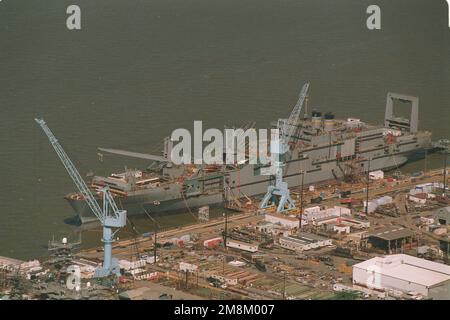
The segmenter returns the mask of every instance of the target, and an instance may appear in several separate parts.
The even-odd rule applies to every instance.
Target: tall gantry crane
[[[57,154],[79,191],[83,196],[91,210],[100,222],[103,228],[104,257],[103,266],[97,268],[95,272],[95,277],[106,277],[112,274],[120,275],[120,270],[117,259],[112,257],[112,245],[114,236],[118,230],[126,225],[126,210],[119,210],[107,186],[99,190],[103,193],[103,206],[101,207],[84,181],[76,168],[43,119],[35,119],[47,136],[50,142]],[[117,229],[113,232],[113,228]]]
[[[275,180],[275,185],[269,185],[266,193],[261,203],[260,208],[268,208],[273,204],[277,204],[277,212],[282,212],[293,209],[295,208],[295,204],[290,195],[290,194],[287,182],[283,182],[283,168],[285,165],[285,155],[290,148],[290,145],[293,141],[294,134],[298,129],[302,107],[309,88],[309,83],[305,83],[300,92],[299,98],[288,119],[279,119],[277,124],[278,132],[278,136],[272,137],[270,149],[271,151],[271,166],[274,170]]]

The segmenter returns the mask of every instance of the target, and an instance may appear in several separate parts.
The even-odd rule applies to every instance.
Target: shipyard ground
[[[92,285],[88,290],[78,292],[63,290],[54,284],[45,284],[41,282],[23,285],[18,292],[26,292],[26,296],[32,298],[67,299],[342,299],[378,299],[378,294],[362,288],[360,294],[337,292],[334,285],[352,286],[352,264],[387,253],[378,248],[369,248],[353,250],[351,256],[336,255],[335,247],[346,247],[346,242],[341,236],[329,235],[333,240],[333,245],[300,253],[282,248],[275,238],[272,246],[259,246],[258,252],[252,255],[244,251],[219,245],[213,248],[206,248],[203,244],[205,240],[222,237],[224,229],[224,218],[220,218],[204,223],[199,223],[158,233],[157,263],[148,263],[141,267],[139,275],[147,275],[146,280],[139,280],[138,276],[125,272],[118,284],[105,283]],[[438,201],[430,201],[428,205],[417,206],[406,201],[405,196],[410,189],[418,184],[443,181],[442,169],[430,171],[418,177],[404,177],[391,184],[374,182],[370,185],[369,199],[389,195],[395,200],[393,204],[397,209],[395,214],[375,212],[367,216],[370,226],[368,233],[384,226],[397,225],[415,232],[416,246],[396,248],[388,253],[401,252],[417,256],[419,245],[439,246],[439,241],[443,237],[424,229],[417,222],[419,217],[427,217],[434,209],[450,205],[448,199],[443,197]],[[314,206],[310,202],[320,193],[324,198],[320,205],[330,207],[342,204],[343,199],[336,196],[336,188],[351,191],[352,212],[358,214],[364,211],[358,201],[366,198],[365,183],[347,183],[333,181],[316,187],[314,191],[304,191],[304,208]],[[264,213],[257,209],[258,203],[257,199],[253,199],[252,205],[227,218],[227,228],[230,238],[235,232],[261,244],[261,233],[251,232],[257,224],[264,220]],[[154,253],[154,239],[150,237],[141,237],[136,239],[121,240],[114,244],[113,255],[120,260],[136,261],[143,257],[152,257]],[[73,259],[100,263],[103,255],[101,248],[93,248],[76,253]],[[181,237],[188,234],[191,240],[179,246],[174,245],[172,239]],[[180,271],[180,263],[194,265],[197,269],[190,272]],[[14,284],[14,277],[9,277],[9,284],[3,286],[3,290],[11,295],[11,288]],[[226,279],[237,279],[237,283],[212,282],[211,277]],[[254,264],[258,260],[263,261],[266,270],[263,271]],[[292,192],[299,206],[299,188],[295,188]],[[446,262],[446,257],[428,257],[431,259]],[[319,232],[306,225],[302,231]],[[234,261],[243,262],[238,266],[229,263]],[[83,283],[90,281],[94,280],[83,279]]]
[[[164,262],[146,267],[151,271],[158,271],[162,275],[159,281],[166,286],[178,288],[206,298],[229,298],[278,299],[283,298],[283,288],[285,288],[286,298],[299,299],[324,299],[336,297],[332,284],[339,283],[351,285],[351,264],[358,261],[350,258],[333,256],[334,246],[307,252],[308,258],[301,261],[295,252],[289,251],[276,246],[272,249],[259,249],[258,252],[268,267],[266,272],[262,272],[249,262],[246,267],[230,267],[223,259],[230,259],[243,260],[241,251],[221,246],[212,251],[201,246],[182,248],[158,248],[158,255]],[[208,272],[226,275],[242,271],[242,278],[254,275],[250,282],[224,288],[211,286],[206,279],[195,274],[189,275],[187,285],[184,273],[173,270],[180,262],[187,262],[201,265],[204,274]],[[187,226],[158,234],[158,242],[162,243],[171,238],[195,232],[198,244],[209,238],[219,237],[224,229],[224,219],[220,218],[208,223]],[[421,231],[415,224],[418,215],[428,216],[429,209],[418,213],[393,217],[377,214],[368,217],[373,227],[392,224],[404,226],[421,234],[429,243],[437,243],[438,237],[432,233]],[[370,198],[390,194],[398,195],[405,192],[415,185],[421,183],[442,181],[441,170],[435,170],[419,178],[406,178],[397,185],[387,189],[382,186],[372,186],[369,193]],[[115,245],[114,254],[119,259],[129,259],[138,253],[152,255],[153,249],[152,239],[129,240]],[[255,209],[228,218],[228,229],[240,227],[264,220],[264,216],[256,213]],[[364,184],[353,184],[352,189],[352,199],[365,199]],[[101,252],[97,249],[80,253],[85,259],[101,259]],[[322,202],[321,205],[331,206],[340,204],[340,198],[331,198]],[[364,253],[360,252],[360,256],[371,257],[380,253]],[[332,263],[319,259],[324,256],[332,256]],[[336,184],[332,183],[322,187],[327,190],[334,188]],[[306,195],[305,202],[309,203],[313,195]],[[402,197],[395,197],[396,202],[402,201]],[[417,254],[414,248],[410,254]],[[298,192],[298,188],[293,193]]]

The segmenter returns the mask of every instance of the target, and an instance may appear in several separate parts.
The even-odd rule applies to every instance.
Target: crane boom
[[[159,156],[148,154],[133,152],[122,150],[115,149],[103,148],[99,147],[98,150],[109,153],[114,154],[130,157],[137,158],[154,161],[163,162],[170,162],[170,160],[166,158]]]
[[[44,120],[36,118],[35,120],[40,126],[44,132],[47,136],[50,142],[64,166],[70,176],[80,192],[81,192],[88,205],[96,217],[102,222],[103,222],[105,218],[101,209],[98,203],[95,199],[88,187],[84,181],[76,168],[59,143],[57,139],[49,128]]]
[[[282,133],[285,143],[289,143],[291,139],[295,132],[302,109],[303,104],[307,94],[309,87],[310,83],[305,83],[302,88],[297,102],[292,111],[289,118],[286,121],[281,129]]]

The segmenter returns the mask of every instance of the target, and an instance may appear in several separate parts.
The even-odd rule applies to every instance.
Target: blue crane
[[[297,131],[303,104],[309,88],[309,83],[305,83],[300,92],[299,98],[288,119],[278,119],[277,126],[278,131],[275,137],[272,136],[270,149],[271,151],[271,173],[275,175],[275,185],[269,185],[266,193],[260,205],[260,208],[268,208],[273,204],[277,204],[277,212],[282,212],[293,209],[295,208],[295,204],[290,195],[290,194],[287,182],[283,182],[283,167],[285,166],[284,155],[286,154],[290,147],[294,133]]]
[[[34,119],[40,126],[46,135],[57,154],[79,191],[83,196],[91,210],[100,222],[103,228],[104,258],[103,265],[95,270],[95,277],[106,277],[112,274],[120,275],[120,270],[117,259],[112,257],[112,245],[114,236],[118,230],[126,225],[126,210],[119,210],[107,186],[101,189],[103,204],[102,209],[95,199],[92,193],[79,173],[75,166],[66,153],[43,119]],[[113,232],[113,228],[117,229]]]

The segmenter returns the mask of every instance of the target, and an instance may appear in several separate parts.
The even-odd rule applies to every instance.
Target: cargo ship
[[[310,114],[305,111],[295,133],[295,142],[285,160],[284,179],[290,187],[300,186],[302,174],[305,185],[317,184],[323,181],[345,179],[362,173],[369,170],[390,170],[398,168],[407,162],[423,158],[426,150],[432,150],[431,132],[418,129],[419,98],[395,93],[388,93],[386,105],[384,123],[377,125],[367,123],[358,118],[336,119],[332,112],[324,113],[314,108]],[[176,165],[166,160],[171,146],[171,140],[166,137],[163,156],[154,156],[118,150],[104,149],[101,151],[152,160],[152,166],[145,170],[129,170],[107,176],[94,176],[90,184],[94,191],[108,184],[119,206],[127,210],[128,215],[167,213],[191,210],[205,205],[218,206],[232,202],[239,198],[263,195],[266,191],[269,184],[274,183],[273,177],[260,173],[267,165],[243,163],[218,165]],[[65,197],[77,214],[83,223],[95,219],[81,194],[73,192]],[[410,104],[411,108],[410,119],[394,115],[394,104],[396,100]]]

